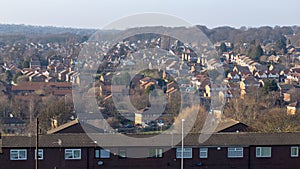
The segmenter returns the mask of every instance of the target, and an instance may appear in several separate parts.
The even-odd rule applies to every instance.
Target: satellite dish
[[[104,164],[103,161],[99,161],[98,160],[97,165],[102,166]]]

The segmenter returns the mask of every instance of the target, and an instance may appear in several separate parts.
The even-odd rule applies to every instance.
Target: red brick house
[[[199,142],[199,134],[190,134],[184,140],[184,169],[230,169],[234,168],[239,169],[298,169],[300,164],[299,155],[300,133],[218,133],[213,135],[203,143]],[[121,140],[111,140],[111,147],[103,149],[96,144],[97,142],[88,137],[86,134],[80,133],[78,134],[53,134],[40,136],[39,153],[39,167],[43,169],[92,169],[101,168],[110,169],[114,168],[131,169],[139,168],[148,169],[173,169],[180,168],[181,160],[181,143],[173,146],[171,140],[159,145],[156,147],[150,146],[142,142],[135,146],[118,146]],[[2,151],[0,154],[0,163],[2,169],[15,168],[30,169],[34,168],[35,162],[35,136],[7,136],[2,138],[0,145],[2,144]],[[128,158],[129,154],[136,152],[148,154],[148,158]],[[99,134],[99,141],[103,140],[109,134]],[[146,137],[142,135],[136,135],[133,137]],[[174,135],[174,137],[180,137],[180,135]]]

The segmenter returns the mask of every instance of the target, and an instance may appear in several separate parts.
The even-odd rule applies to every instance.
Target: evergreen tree
[[[228,52],[227,51],[227,47],[225,43],[223,43],[225,42],[221,43],[220,47],[219,51],[220,49],[220,53]]]
[[[285,54],[287,51],[286,45],[287,46],[286,42],[286,38],[285,37],[281,37],[277,42],[276,40],[275,48],[276,46],[276,50],[282,54]]]
[[[262,45],[256,44],[252,44],[251,42],[251,45],[248,51],[248,56],[254,60],[257,61],[259,61],[260,57],[260,56],[264,55],[264,52],[261,46]]]

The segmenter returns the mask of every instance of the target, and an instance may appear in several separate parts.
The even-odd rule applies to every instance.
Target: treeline
[[[265,45],[266,44],[270,43],[275,42],[280,39],[284,36],[288,35],[299,34],[300,32],[300,28],[297,26],[291,26],[293,27],[288,26],[278,27],[280,26],[273,27],[267,26],[256,28],[250,28],[242,27],[238,29],[230,27],[221,27],[210,29],[205,26],[198,26],[198,28],[206,34],[210,40],[214,43],[223,41],[227,41],[236,44],[241,42],[245,42],[249,43],[254,40],[261,43]]]
[[[34,26],[28,25],[4,24],[0,24],[0,34],[9,35],[17,34],[28,35],[47,34],[59,34],[68,33],[84,35],[88,35],[93,33],[97,30],[93,29],[85,29],[67,28],[62,27],[46,26]]]

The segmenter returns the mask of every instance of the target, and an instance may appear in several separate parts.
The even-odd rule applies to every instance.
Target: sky
[[[73,27],[78,28],[93,28],[100,29],[117,20],[124,17],[147,12],[161,13],[174,16],[182,19],[194,25],[205,25],[210,28],[222,26],[230,26],[238,28],[242,26],[252,27],[265,26],[283,26],[300,25],[300,13],[298,9],[300,5],[300,0],[210,0],[0,0],[0,23],[5,24],[20,24],[46,26]]]

